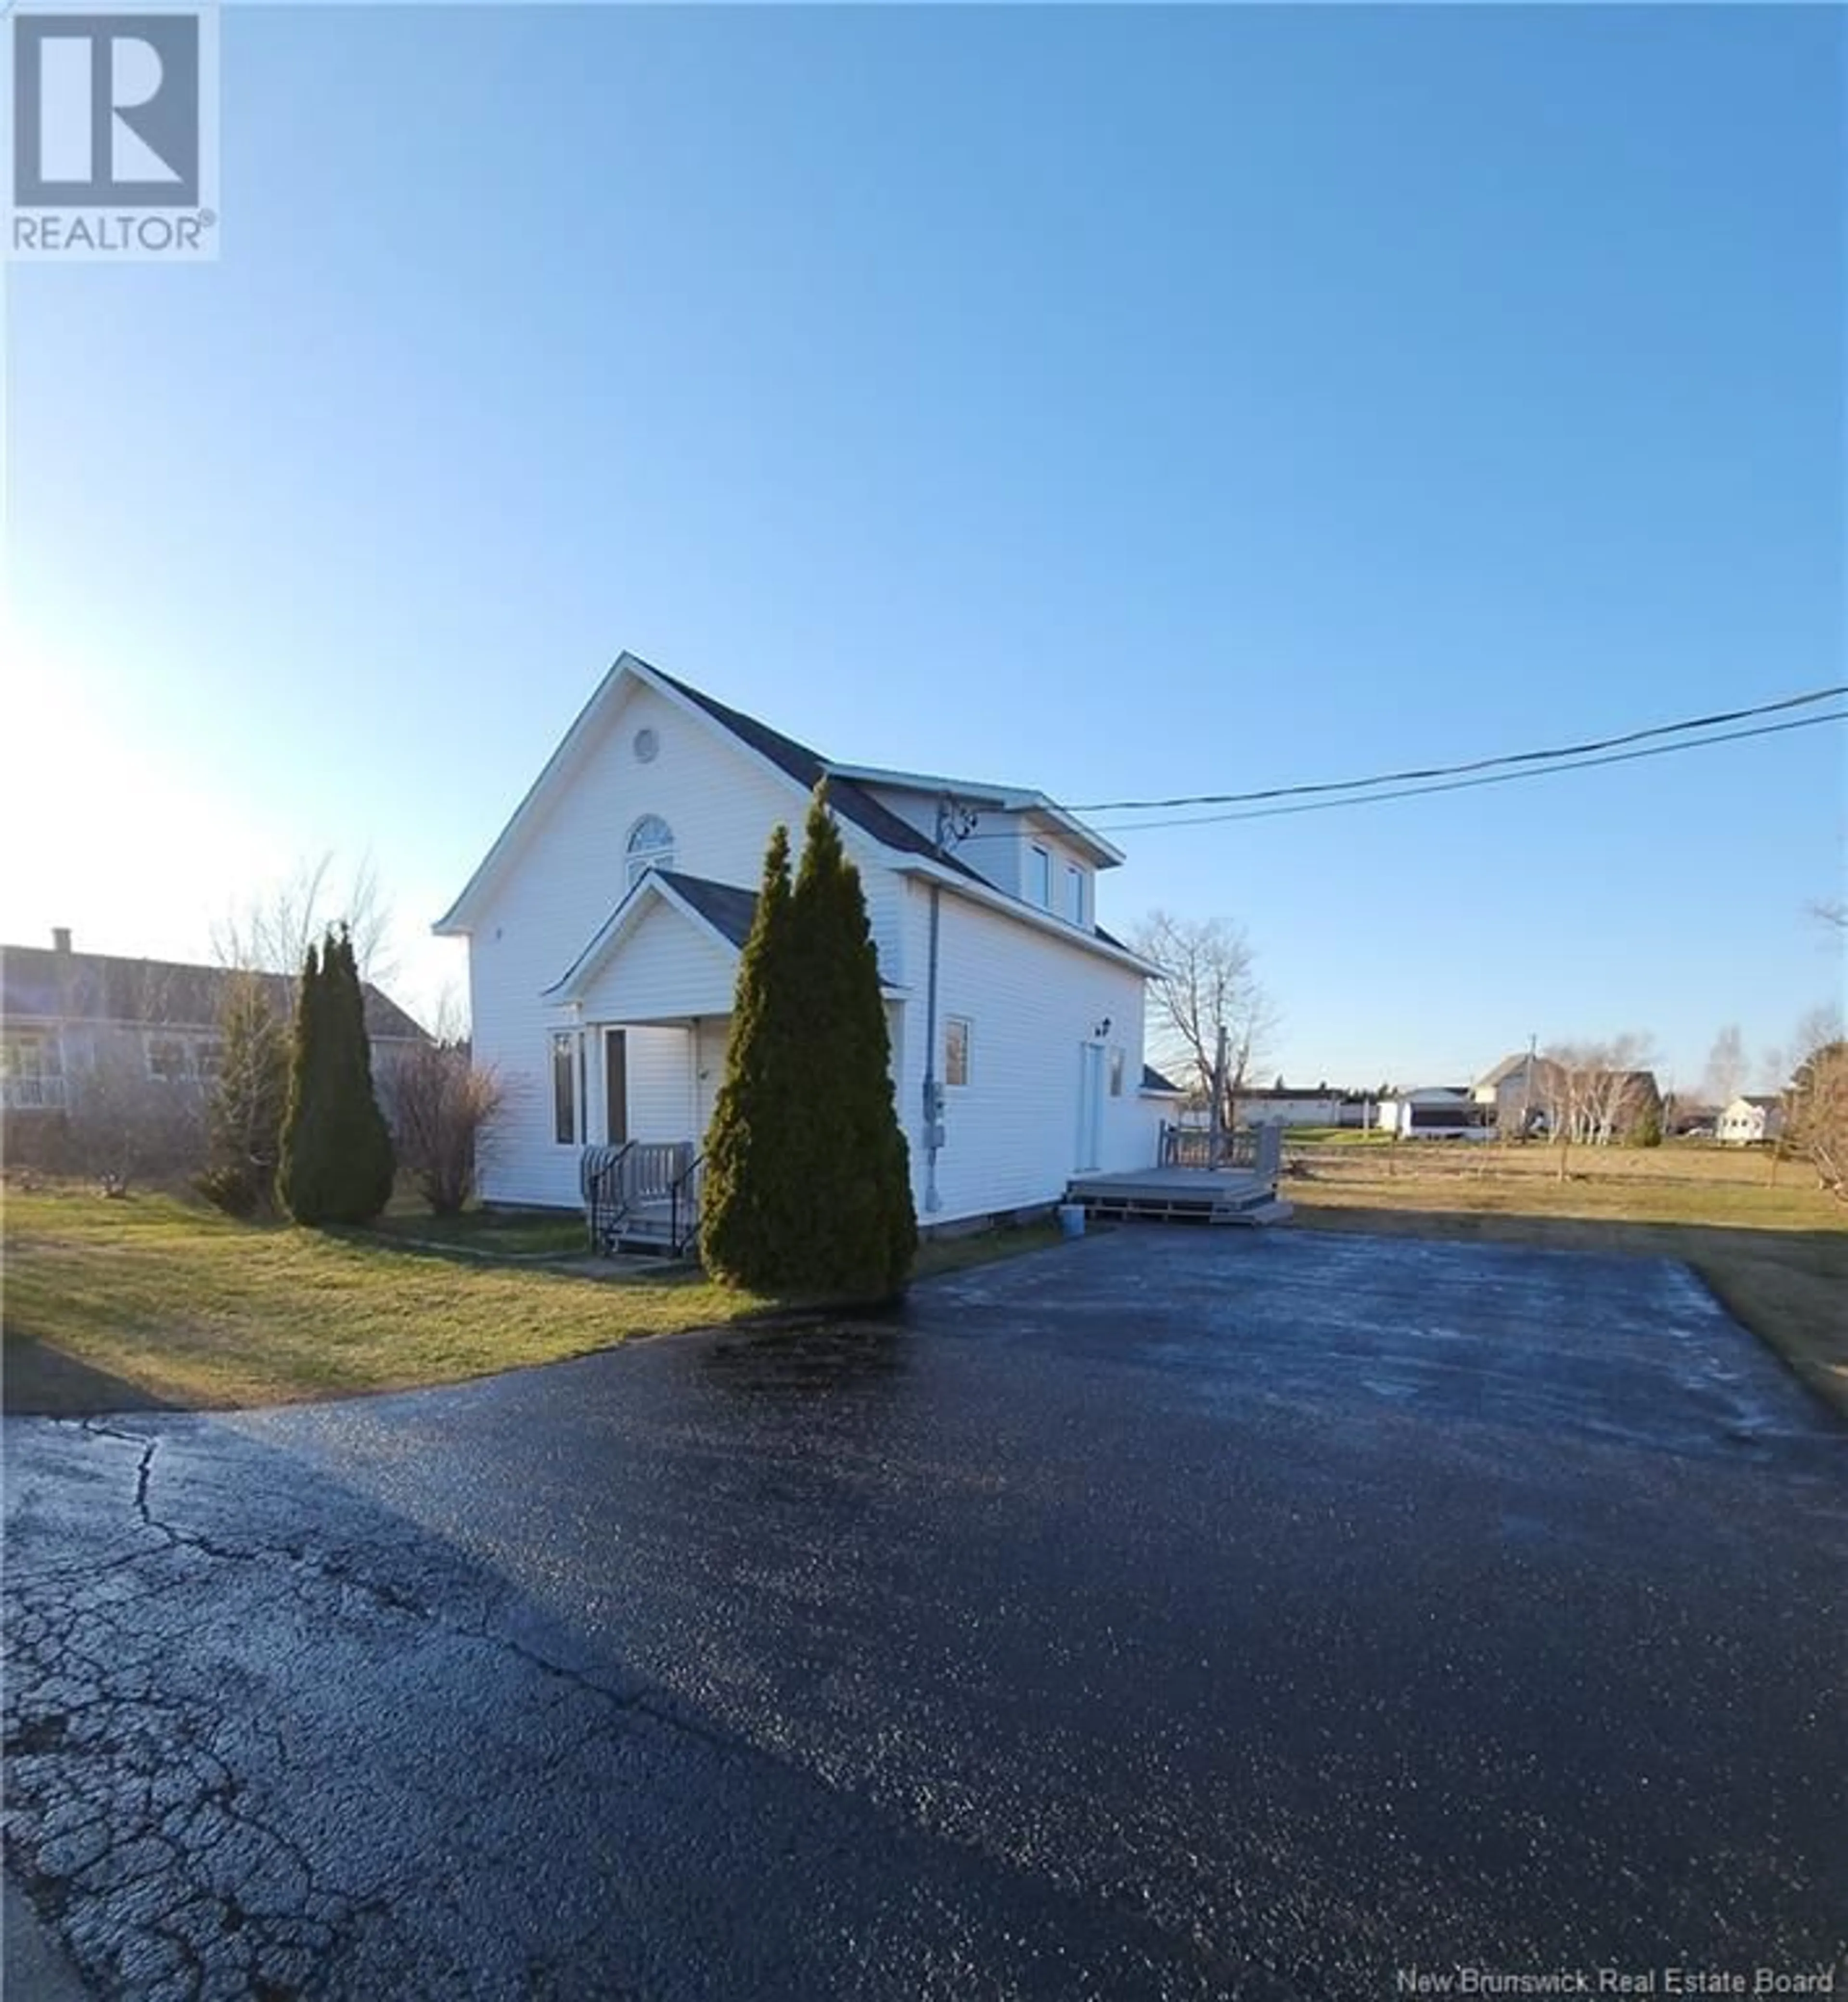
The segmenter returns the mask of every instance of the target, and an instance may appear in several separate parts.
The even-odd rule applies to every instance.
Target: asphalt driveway
[[[1843,1712],[1848,1433],[1674,1264],[1333,1234],[1129,1230],[921,1289],[901,1320],[832,1331],[682,1338],[442,1392],[234,1417],[6,1422],[8,1860],[100,1993],[120,1996],[775,1998],[1391,1997],[1413,1976],[1688,1969],[1819,1978],[1848,1942],[1848,1718]]]

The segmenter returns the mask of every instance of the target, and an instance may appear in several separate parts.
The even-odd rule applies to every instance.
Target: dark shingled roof
[[[8,1019],[109,1022],[146,1027],[210,1030],[219,1022],[229,972],[221,968],[39,947],[0,946],[0,1010]],[[367,983],[363,990],[366,1028],[374,1039],[429,1040],[423,1027],[376,988]],[[278,1014],[291,1013],[295,983],[291,977],[266,974],[260,976]]]
[[[1145,1063],[1142,1068],[1142,1076],[1140,1088],[1143,1092],[1172,1093],[1184,1096],[1183,1088],[1174,1083],[1152,1066]]]
[[[836,811],[887,848],[938,860],[950,869],[977,881],[976,873],[950,854],[940,856],[933,841],[877,800],[857,783],[830,774],[827,762],[816,752],[744,713],[731,708],[649,663],[649,670],[806,789],[811,790],[820,779],[827,775],[828,800]]]
[[[672,870],[650,870],[643,878],[638,890],[652,879],[672,891],[734,947],[741,951],[748,939],[759,900],[755,892],[712,880]],[[581,953],[570,970],[550,992],[567,985],[578,972],[596,945],[604,938],[616,914],[613,912],[591,945]],[[882,964],[878,970],[882,986],[898,991]]]
[[[748,939],[754,921],[758,898],[755,892],[677,871],[656,870],[660,881],[671,888],[709,923],[735,947],[741,950]]]

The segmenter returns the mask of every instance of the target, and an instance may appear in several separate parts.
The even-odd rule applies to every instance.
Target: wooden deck
[[[1068,1186],[1066,1201],[1083,1205],[1088,1217],[1261,1226],[1283,1221],[1292,1213],[1292,1205],[1278,1196],[1275,1178],[1243,1168],[1154,1167],[1135,1171],[1075,1176]]]

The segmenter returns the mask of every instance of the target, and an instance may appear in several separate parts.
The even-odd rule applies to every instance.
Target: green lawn
[[[429,1235],[434,1219],[389,1217],[384,1234],[317,1233],[286,1226],[241,1223],[172,1196],[9,1192],[4,1216],[6,1403],[9,1410],[95,1411],[148,1404],[218,1408],[350,1394],[444,1382],[574,1356],[637,1337],[723,1324],[793,1303],[721,1288],[691,1271],[614,1271],[586,1258],[556,1270],[408,1247],[392,1236]],[[459,1219],[452,1237],[510,1250],[579,1249],[582,1232],[569,1219]],[[1036,1228],[926,1245],[919,1261],[919,1277],[1046,1244],[1054,1233]]]
[[[585,1250],[587,1227],[581,1216],[544,1212],[471,1210],[451,1216],[435,1216],[426,1210],[393,1209],[378,1220],[372,1233],[407,1246],[436,1245],[500,1256],[565,1255]]]

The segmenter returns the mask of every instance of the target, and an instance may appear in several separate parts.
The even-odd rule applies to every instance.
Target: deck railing
[[[68,1105],[66,1079],[61,1076],[22,1076],[0,1078],[0,1105],[10,1111],[61,1111]]]
[[[1209,1129],[1163,1123],[1160,1133],[1159,1165],[1163,1167],[1208,1170],[1243,1169],[1260,1179],[1275,1180],[1281,1171],[1282,1128],[1274,1121],[1215,1135]]]
[[[648,1142],[630,1141],[617,1145],[586,1147],[581,1158],[581,1187],[592,1249],[608,1250],[621,1233],[624,1221],[645,1208],[668,1214],[678,1249],[682,1211],[696,1216],[695,1175],[699,1164],[692,1142]]]

